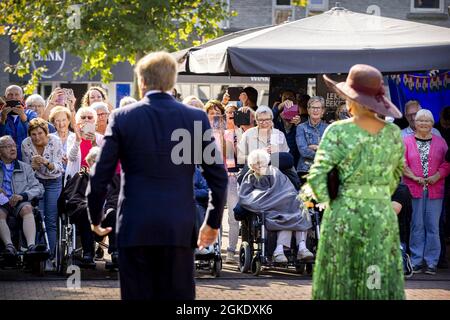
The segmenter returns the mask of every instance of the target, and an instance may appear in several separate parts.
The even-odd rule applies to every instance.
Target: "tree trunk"
[[[135,72],[133,74],[133,83],[131,93],[132,91],[132,95],[135,99],[139,100],[141,99],[139,91],[139,89],[137,81],[137,76]],[[143,51],[139,51],[136,54],[135,59],[136,65],[138,61],[145,55]]]

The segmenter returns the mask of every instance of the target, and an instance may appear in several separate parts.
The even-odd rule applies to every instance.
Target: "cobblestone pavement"
[[[255,300],[260,299],[269,300],[306,300],[311,298],[311,275],[297,275],[294,270],[290,271],[276,270],[263,270],[262,274],[258,277],[248,274],[242,274],[237,269],[237,265],[224,264],[220,277],[214,278],[206,271],[198,271],[197,276],[197,300],[209,299],[214,300]],[[97,262],[97,270],[82,270],[80,288],[72,289],[67,287],[67,278],[50,273],[44,277],[37,277],[23,271],[9,270],[0,270],[0,300],[12,299],[51,300],[83,300],[120,299],[119,283],[117,279],[117,273],[104,270],[104,262]],[[406,281],[406,299],[417,300],[429,299],[434,300],[450,300],[450,270],[441,270],[434,276],[422,274],[417,274]],[[228,244],[227,237],[227,225],[224,226],[222,249],[225,249]]]

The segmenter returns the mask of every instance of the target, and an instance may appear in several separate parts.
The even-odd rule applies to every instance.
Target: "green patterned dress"
[[[319,146],[314,163],[310,170],[307,181],[313,192],[314,196],[319,203],[330,203],[324,213],[321,228],[321,235],[314,270],[312,295],[314,299],[404,299],[404,283],[398,224],[397,217],[391,205],[391,197],[397,186],[403,169],[404,149],[399,127],[388,122],[378,133],[373,135],[364,130],[349,119],[336,122],[328,127]],[[338,168],[340,181],[338,197],[330,202],[327,187],[327,173],[334,167]]]

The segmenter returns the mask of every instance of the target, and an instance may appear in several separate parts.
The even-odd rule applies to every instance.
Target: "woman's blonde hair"
[[[51,111],[49,117],[49,122],[53,124],[54,124],[54,119],[58,113],[63,113],[66,115],[69,122],[70,124],[71,118],[71,113],[69,109],[65,107],[61,106],[55,106]]]
[[[223,116],[225,109],[224,108],[221,102],[217,100],[213,99],[211,100],[209,100],[205,105],[204,109],[207,114],[211,109],[218,109]]]
[[[48,122],[41,118],[35,118],[31,120],[28,125],[28,135],[30,136],[32,131],[37,129],[40,128],[44,131],[47,136],[49,132],[48,126]]]
[[[172,90],[175,85],[177,77],[177,63],[174,57],[170,54],[163,51],[159,51],[147,55],[140,59],[135,68],[135,71],[139,79],[142,80],[147,87],[147,90],[160,90],[164,92]]]
[[[205,107],[203,103],[200,99],[193,95],[185,97],[182,102],[184,104],[198,108],[202,110],[204,110]]]

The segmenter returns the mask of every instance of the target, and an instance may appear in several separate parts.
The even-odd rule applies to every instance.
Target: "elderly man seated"
[[[36,231],[36,227],[33,213],[33,209],[29,201],[33,199],[42,197],[44,193],[44,189],[35,176],[31,166],[21,161],[17,160],[17,147],[15,142],[11,136],[4,136],[0,138],[0,160],[1,165],[0,176],[0,236],[6,248],[6,254],[15,256],[17,252],[12,242],[10,230],[7,224],[7,220],[8,215],[20,216],[23,221],[23,231],[26,239],[29,253],[46,250],[45,245],[35,245]]]
[[[297,199],[297,192],[294,186],[288,178],[275,166],[269,165],[270,159],[270,155],[264,150],[259,149],[251,152],[248,157],[248,164],[250,169],[245,175],[242,181],[239,192],[239,203],[241,207],[250,211],[263,213],[265,217],[265,226],[268,231],[277,231],[277,246],[273,255],[275,262],[282,263],[289,262],[284,253],[284,247],[290,248],[291,242],[292,232],[295,232],[298,248],[297,259],[302,260],[313,258],[313,254],[306,248],[306,231],[311,228],[311,223],[302,209],[301,203]]]

